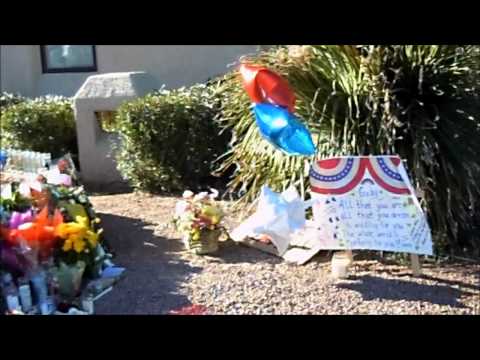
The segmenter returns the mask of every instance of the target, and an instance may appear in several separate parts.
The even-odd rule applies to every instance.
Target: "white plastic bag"
[[[55,169],[50,170],[46,173],[47,183],[55,185],[59,185],[72,186],[72,181],[71,176],[66,174],[62,174],[58,168],[53,168]]]
[[[263,186],[261,190],[257,211],[232,232],[230,235],[233,240],[239,242],[248,237],[256,237],[263,234],[269,235],[278,251],[281,257],[287,251],[291,238],[291,234],[305,226],[305,216],[306,202],[303,201],[294,187],[289,188],[281,194],[273,192],[269,187]]]

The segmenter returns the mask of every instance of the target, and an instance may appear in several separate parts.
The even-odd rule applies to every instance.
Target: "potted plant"
[[[213,253],[218,250],[218,242],[223,230],[221,223],[223,217],[223,213],[217,201],[214,201],[218,195],[218,191],[212,189],[210,193],[206,192],[202,192],[196,195],[190,191],[185,191],[183,195],[183,199],[177,203],[174,218],[174,223],[178,231],[182,234],[182,238],[187,249],[199,255]]]
[[[90,264],[90,268],[95,257],[95,252],[102,229],[95,231],[94,226],[95,221],[90,221],[87,217],[81,216],[76,216],[75,221],[61,224],[55,229],[56,235],[61,239],[58,257],[59,265],[57,275],[59,283],[59,290],[62,295],[69,297],[75,297],[80,290],[82,280],[85,270]]]

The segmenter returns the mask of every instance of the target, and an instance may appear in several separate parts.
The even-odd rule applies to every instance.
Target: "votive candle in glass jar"
[[[342,252],[336,252],[333,256],[331,262],[331,267],[332,277],[335,279],[343,279],[348,278],[349,274],[349,268],[351,264],[351,260],[350,256],[346,253]]]

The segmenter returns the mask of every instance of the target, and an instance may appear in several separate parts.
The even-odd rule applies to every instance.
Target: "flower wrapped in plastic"
[[[85,271],[86,267],[86,263],[82,261],[78,261],[73,264],[66,264],[65,262],[61,261],[58,267],[54,269],[54,273],[56,278],[58,282],[58,287],[60,294],[68,298],[71,298],[75,297],[79,294],[82,282],[83,275]]]
[[[55,244],[56,235],[55,231],[58,226],[63,223],[63,218],[59,210],[56,209],[53,216],[49,216],[48,208],[44,207],[41,212],[34,217],[31,221],[19,224],[17,228],[11,228],[2,233],[6,240],[17,247],[23,241],[30,247],[38,249],[40,256],[47,257],[51,254],[51,251]]]
[[[90,221],[86,216],[76,216],[75,222],[63,223],[57,227],[55,233],[59,238],[63,239],[62,251],[66,253],[72,251],[78,254],[84,253],[88,253],[92,250],[95,249],[98,243],[99,237],[103,230],[93,231],[93,223],[99,220]]]
[[[29,265],[24,257],[22,257],[18,250],[11,245],[5,241],[0,241],[0,262],[5,270],[16,275],[20,276],[26,273],[28,269],[28,265]]]
[[[74,221],[76,216],[86,216],[92,220],[96,218],[96,214],[83,186],[69,188],[62,186],[47,185],[52,195],[53,201],[59,209],[63,209],[71,220]]]
[[[86,216],[76,216],[75,221],[60,224],[56,229],[55,234],[60,240],[58,252],[58,259],[60,264],[56,273],[59,283],[59,290],[62,295],[69,297],[73,297],[77,295],[80,288],[82,278],[86,270],[94,266],[96,251],[99,244],[99,238],[104,229],[94,230],[94,224],[98,222],[97,218],[91,221]]]
[[[19,212],[15,211],[11,213],[9,221],[9,228],[12,229],[18,229],[19,226],[25,223],[31,222],[33,219],[33,213],[31,209],[28,210],[24,212]]]
[[[222,232],[223,228],[221,224],[224,214],[215,199],[218,197],[218,191],[211,189],[210,193],[206,192],[202,192],[196,195],[189,191],[185,192],[182,200],[178,202],[175,209],[174,222],[177,229],[182,235],[187,249],[192,250],[199,254],[213,252],[218,249],[218,239]]]

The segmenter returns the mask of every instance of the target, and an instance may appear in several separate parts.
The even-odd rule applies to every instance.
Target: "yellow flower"
[[[83,216],[76,216],[75,219],[76,222],[82,226],[88,228],[89,226],[88,218]]]
[[[74,233],[70,234],[70,235],[68,239],[72,241],[72,242],[79,241],[82,237],[77,233]]]
[[[80,238],[76,238],[73,245],[74,249],[77,253],[81,253],[85,248],[85,244],[84,240]]]
[[[207,216],[220,216],[220,212],[219,209],[214,206],[204,206],[202,210],[202,215]]]
[[[91,248],[95,248],[99,240],[99,235],[103,232],[103,228],[96,232],[91,229],[88,217],[82,216],[75,216],[75,222],[71,222],[62,224],[57,227],[55,234],[65,240],[64,244],[62,248],[65,251],[69,251],[73,248],[78,253],[88,250],[87,245],[90,245]],[[92,223],[97,223],[100,221],[97,217]]]
[[[76,223],[72,222],[68,223],[64,223],[59,225],[56,229],[56,235],[62,238],[67,238],[72,234],[76,234],[80,233],[83,229],[83,227]]]
[[[56,227],[54,232],[55,236],[62,237],[60,238],[64,238],[66,237],[65,232],[66,227],[66,223],[61,223],[63,224],[60,224]]]
[[[65,253],[66,252],[72,249],[72,241],[69,239],[67,239],[64,243],[62,249]]]
[[[65,204],[65,207],[71,217],[75,219],[78,216],[86,217],[88,216],[83,206],[79,204]]]
[[[94,232],[89,230],[86,234],[86,238],[92,248],[93,248],[97,245],[99,236],[103,231],[103,229],[101,229],[97,232]]]

